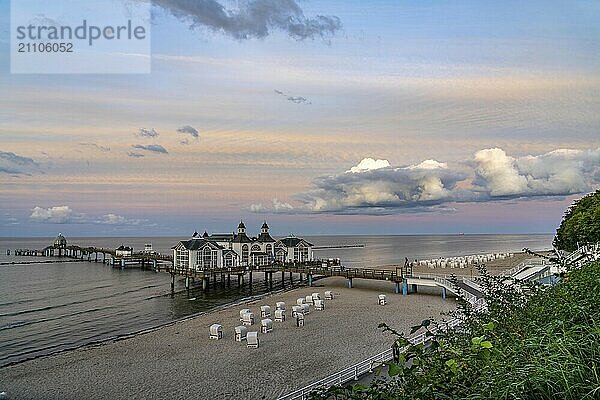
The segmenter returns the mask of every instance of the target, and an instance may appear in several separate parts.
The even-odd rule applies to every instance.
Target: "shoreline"
[[[418,294],[406,296],[395,294],[389,282],[358,281],[353,289],[347,289],[345,279],[325,278],[317,281],[315,286],[282,290],[244,299],[203,313],[185,317],[139,333],[29,360],[0,368],[0,381],[12,383],[2,388],[9,396],[44,399],[97,398],[125,398],[151,396],[156,393],[164,393],[166,385],[170,397],[181,398],[212,396],[218,398],[271,398],[267,393],[277,396],[291,391],[388,348],[392,338],[376,327],[381,321],[406,332],[413,325],[426,318],[444,319],[441,314],[455,309],[456,303],[451,299],[443,300],[438,292],[425,290]],[[275,301],[285,300],[288,312],[288,321],[274,324],[274,332],[260,335],[260,349],[246,349],[246,343],[233,342],[233,327],[239,325],[239,308],[243,303],[257,313],[257,307],[261,302],[273,306]],[[322,292],[327,289],[342,294],[327,302],[325,311],[310,310],[305,328],[297,328],[289,315],[296,298],[315,292]],[[225,339],[217,341],[208,339],[208,327],[215,322],[223,325]],[[176,376],[168,372],[185,371],[187,386],[180,384]],[[388,306],[379,306],[376,300],[379,293],[388,294]],[[249,330],[257,330],[260,326],[254,325]],[[243,376],[253,376],[250,382]]]
[[[152,327],[146,328],[132,332],[92,341],[87,343],[62,349],[48,353],[4,364],[0,366],[0,371],[4,368],[47,357],[51,357],[60,354],[74,351],[88,347],[98,347],[108,343],[112,343],[117,342],[156,331],[169,326],[199,317],[221,311],[236,306],[247,304],[251,304],[256,301],[275,295],[306,287],[308,287],[306,283],[302,285],[280,289],[258,295],[242,298],[216,306],[208,310],[194,313],[172,320],[164,322]],[[170,297],[172,293],[165,293],[158,295],[161,297]],[[314,283],[324,278],[323,277],[312,278]],[[185,290],[180,290],[174,294],[185,292]]]
[[[26,362],[77,350],[88,347],[96,347],[101,346],[107,343],[113,343],[129,339],[138,336],[154,332],[160,329],[193,319],[199,317],[212,314],[233,307],[244,304],[248,304],[283,293],[302,288],[308,287],[307,282],[297,286],[293,286],[279,289],[258,295],[250,296],[237,299],[214,307],[208,310],[198,312],[160,323],[154,326],[141,329],[130,332],[95,340],[83,344],[66,347],[62,349],[39,355],[7,363],[0,366],[0,370],[12,366],[21,364]],[[465,275],[468,270],[462,269],[426,269],[423,267],[416,267],[413,271],[418,275],[426,274],[439,275],[440,273],[447,274],[456,273]],[[519,256],[525,253],[515,253],[516,258],[507,259],[507,261],[514,261],[508,265],[492,266],[490,273],[497,274],[509,269],[514,264],[521,259]],[[317,276],[312,279],[315,283],[328,277],[321,276]],[[168,297],[173,294],[164,292],[158,295],[164,297]],[[88,262],[85,260],[66,260],[73,262]],[[38,261],[33,263],[50,263],[53,261]],[[174,293],[182,293],[186,290],[181,290]],[[379,268],[385,268],[388,266],[382,266]],[[24,264],[31,264],[28,261]]]

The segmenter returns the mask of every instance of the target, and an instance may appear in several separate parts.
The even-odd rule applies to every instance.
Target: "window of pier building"
[[[276,250],[276,260],[281,261],[279,262],[284,262],[286,261],[287,251],[286,249],[281,249],[281,248]]]
[[[266,247],[266,253],[270,255],[272,254],[272,246],[271,244],[267,244]]]
[[[233,267],[234,265],[234,257],[232,253],[230,252],[229,252],[224,255],[224,267]]]
[[[252,246],[251,249],[252,252],[260,252],[261,250],[260,246],[256,244]]]
[[[197,252],[197,266],[202,269],[217,268],[217,261],[218,255],[216,250],[212,250],[211,248],[207,246],[201,251]]]
[[[188,268],[189,266],[189,251],[184,249],[177,249],[176,252],[175,266],[181,268]]]
[[[242,245],[242,263],[243,265],[247,265],[248,264],[249,256],[249,248],[247,244],[243,244],[245,245]]]
[[[309,257],[308,256],[308,248],[303,246],[299,246],[301,247],[295,247],[294,250],[294,261],[300,261],[298,262],[308,261]]]

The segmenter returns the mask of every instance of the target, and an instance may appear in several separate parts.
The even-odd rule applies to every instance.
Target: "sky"
[[[185,235],[197,231],[230,232],[242,218],[251,232],[257,232],[262,221],[267,219],[275,235],[301,234],[553,233],[570,202],[600,187],[600,2],[594,1],[528,1],[204,0],[155,0],[152,9],[152,71],[148,74],[10,74],[10,1],[0,0],[0,236],[52,236],[59,232],[73,236],[150,236]]]

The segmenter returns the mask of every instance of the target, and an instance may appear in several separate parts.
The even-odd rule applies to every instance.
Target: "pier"
[[[203,290],[231,283],[232,277],[237,278],[238,285],[248,284],[252,285],[255,274],[262,273],[272,288],[274,274],[281,274],[281,282],[285,284],[286,279],[293,283],[295,274],[310,287],[317,278],[338,276],[346,278],[351,289],[356,279],[387,281],[394,285],[396,293],[406,296],[410,293],[418,293],[418,286],[436,287],[440,289],[442,297],[446,298],[448,292],[457,294],[457,286],[461,289],[464,296],[475,299],[479,293],[472,283],[465,278],[456,278],[458,285],[453,284],[447,277],[433,276],[414,276],[410,265],[397,266],[393,269],[349,268],[338,265],[331,265],[331,260],[322,260],[288,263],[279,262],[257,266],[241,266],[201,270],[188,268],[174,268],[172,256],[157,253],[129,252],[118,249],[110,249],[99,247],[84,247],[66,244],[58,247],[50,245],[42,250],[30,250],[18,249],[13,252],[17,256],[59,257],[73,261],[84,261],[105,264],[117,268],[136,268],[169,273],[171,277],[171,290],[175,290],[175,283],[178,276],[185,280],[185,288],[189,290],[193,284],[200,281]]]

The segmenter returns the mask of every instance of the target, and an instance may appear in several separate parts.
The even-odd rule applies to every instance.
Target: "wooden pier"
[[[110,265],[115,268],[137,268],[169,273],[171,277],[171,290],[175,289],[176,276],[183,277],[185,281],[185,288],[190,289],[192,283],[201,280],[204,291],[209,288],[211,281],[216,288],[217,283],[230,284],[232,276],[237,277],[238,285],[244,285],[247,276],[250,286],[253,282],[253,273],[263,273],[266,281],[272,286],[274,274],[281,273],[281,281],[285,282],[287,273],[291,283],[294,279],[294,274],[299,275],[299,281],[305,281],[311,287],[315,277],[330,277],[335,276],[347,278],[349,288],[353,287],[355,279],[362,279],[388,281],[395,284],[395,292],[406,295],[410,292],[417,292],[419,286],[427,286],[440,288],[445,299],[447,291],[458,294],[458,287],[463,292],[476,294],[475,289],[471,290],[469,285],[457,285],[444,278],[432,276],[413,276],[410,264],[399,265],[394,269],[349,268],[337,265],[332,265],[331,260],[319,260],[304,262],[282,263],[273,263],[265,265],[239,266],[227,268],[219,268],[203,270],[190,268],[186,269],[174,267],[173,256],[158,253],[132,252],[126,255],[118,254],[119,250],[91,246],[87,247],[66,244],[59,246],[53,245],[40,250],[16,249],[13,254],[20,256],[60,257],[72,260],[93,262]],[[461,278],[461,282],[467,278]]]

